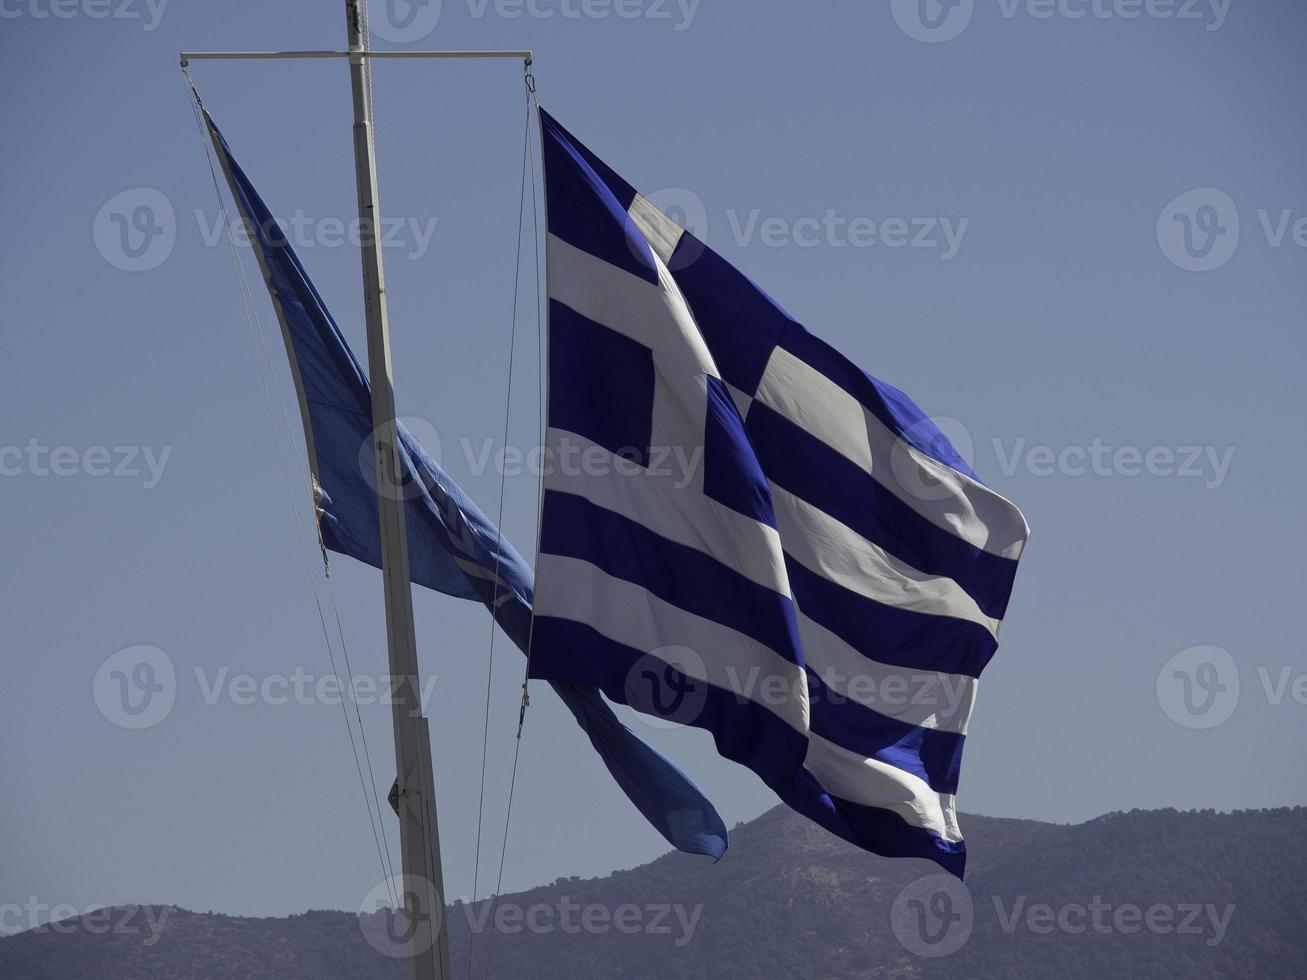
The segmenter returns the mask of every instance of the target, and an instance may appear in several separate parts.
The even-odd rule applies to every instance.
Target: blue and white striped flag
[[[549,376],[547,455],[531,663],[533,677],[588,684],[643,712],[708,729],[722,755],[750,767],[790,806],[860,847],[885,855],[927,857],[961,876],[966,852],[954,811],[960,760],[978,676],[993,654],[1028,526],[1015,506],[983,485],[935,426],[904,394],[864,373],[806,330],[727,262],[667,217],[542,110],[548,224]]]

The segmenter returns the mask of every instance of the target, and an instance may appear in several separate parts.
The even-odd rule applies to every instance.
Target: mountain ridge
[[[731,831],[732,847],[717,865],[673,851],[643,865],[591,879],[569,878],[471,905],[455,901],[447,911],[454,976],[489,976],[844,980],[848,978],[1173,976],[1186,978],[1307,976],[1307,906],[1301,885],[1307,864],[1307,807],[1232,811],[1137,810],[1107,814],[1079,824],[1056,824],[1013,818],[967,816],[969,864],[965,886],[921,860],[889,860],[859,851],[779,806]],[[357,980],[406,976],[385,931],[398,925],[390,914],[315,910],[282,918],[251,918],[192,912],[170,906],[123,906],[92,923],[89,916],[0,939],[0,975],[18,980],[134,980],[149,977]]]

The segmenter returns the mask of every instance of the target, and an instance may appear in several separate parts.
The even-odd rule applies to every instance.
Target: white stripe
[[[1029,531],[1018,509],[999,494],[908,445],[841,387],[792,354],[778,347],[774,350],[757,391],[757,399],[816,437],[868,472],[878,482],[925,519],[988,553],[1009,558],[1018,558]]]
[[[933,831],[949,842],[960,842],[962,838],[956,819],[954,796],[935,792],[920,778],[883,762],[863,757],[815,735],[810,735],[805,767],[828,793],[857,804],[882,808],[898,813],[911,825]]]
[[[1000,621],[985,615],[971,596],[950,578],[923,573],[895,557],[824,512],[773,483],[771,490],[785,552],[812,572],[855,593],[888,605],[927,615],[955,618],[978,624],[996,638]]]
[[[703,495],[687,491],[685,465],[701,471],[702,455],[679,457],[671,453],[661,462],[651,456],[649,469],[616,455],[578,434],[550,427],[546,444],[558,452],[544,480],[548,489],[577,495],[597,506],[619,514],[676,543],[693,548],[717,560],[756,583],[789,596],[789,586],[778,532]]]
[[[567,584],[536,593],[535,614],[583,622],[614,641],[655,656],[660,647],[688,647],[696,656],[675,660],[678,669],[700,681],[756,702],[802,734],[808,731],[808,691],[805,671],[763,644],[728,627],[668,603],[637,584],[609,575],[588,561],[543,552],[537,560],[537,581]]]
[[[978,683],[977,679],[962,675],[898,667],[870,659],[828,629],[800,612],[797,617],[805,663],[833,693],[896,720],[930,729],[965,734],[974,706]]]
[[[547,237],[547,272],[549,296],[590,320],[615,331],[655,351],[693,366],[697,371],[718,377],[716,366],[683,297],[663,262],[655,259],[660,282],[656,285],[573,246],[551,234]]]
[[[723,382],[725,385],[742,419],[746,418],[754,397],[727,382]]]
[[[654,384],[650,436],[650,458],[655,453],[679,450],[688,460],[692,453],[700,464],[705,450],[705,435],[708,406],[707,376],[691,364],[655,351],[652,355],[654,374]],[[702,498],[704,482],[702,465],[696,464],[688,474],[690,481],[684,488],[687,496],[695,499]]]
[[[637,193],[628,210],[629,215],[652,249],[657,254],[664,264],[669,264],[679,242],[685,232],[682,227],[642,195]]]

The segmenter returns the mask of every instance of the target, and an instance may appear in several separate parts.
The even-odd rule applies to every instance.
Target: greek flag
[[[721,754],[752,769],[790,806],[850,842],[885,856],[924,856],[961,876],[966,852],[954,810],[961,756],[978,677],[993,654],[1028,528],[1017,508],[985,485],[908,396],[866,374],[805,329],[732,266],[650,203],[544,111],[540,111],[546,179],[549,352],[546,459],[530,672],[537,678],[591,685],[637,710],[710,731]]]

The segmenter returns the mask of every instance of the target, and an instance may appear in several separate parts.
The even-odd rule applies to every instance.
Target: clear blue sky
[[[1307,803],[1306,707],[1292,696],[1307,663],[1303,638],[1304,334],[1307,192],[1305,8],[1295,0],[1197,4],[1194,18],[1128,17],[1132,4],[976,0],[931,31],[909,3],[797,4],[750,0],[610,6],[543,0],[518,18],[506,4],[445,0],[433,34],[378,47],[533,47],[542,102],[638,187],[705,208],[708,239],[812,329],[964,433],[976,470],[1023,508],[1033,529],[998,656],[982,683],[959,799],[965,811],[1073,822],[1127,807],[1260,807]],[[196,675],[325,675],[329,670],[228,253],[207,243],[216,203],[175,58],[180,49],[334,48],[344,42],[341,3],[217,1],[127,4],[139,18],[45,17],[49,0],[2,0],[0,34],[4,146],[0,419],[0,585],[4,649],[0,704],[0,903],[168,903],[249,915],[356,906],[380,876],[338,706],[208,703]],[[400,246],[386,250],[400,411],[439,433],[448,469],[491,512],[500,482],[493,471],[475,473],[459,444],[501,437],[522,125],[521,69],[514,63],[380,63],[375,70],[382,213],[407,221]],[[330,227],[354,213],[348,82],[343,63],[195,64],[194,77],[235,152],[277,214],[309,218],[303,257],[359,355],[364,352],[357,254]],[[634,866],[666,849],[613,786],[567,714],[542,688],[529,714],[505,887]],[[479,606],[417,594],[422,667],[437,678],[431,713],[449,894],[471,892],[488,628]],[[112,653],[138,644],[162,649],[176,670],[176,705],[161,723],[137,732],[111,724],[92,696],[97,672]],[[522,660],[501,643],[493,691],[482,892],[497,862]],[[716,759],[700,733],[647,731],[706,788],[730,824],[759,815],[773,800],[751,773]],[[385,672],[379,576],[339,558],[334,579],[356,672]],[[174,246],[155,268],[132,273],[115,237],[144,198],[110,199],[139,187],[159,192],[175,211]],[[1224,648],[1203,674],[1192,654],[1176,662],[1200,683],[1241,684],[1222,724],[1185,714],[1170,659],[1200,644]],[[534,322],[523,318],[511,443],[529,447],[536,422]],[[525,553],[534,541],[534,479],[508,478],[506,530]],[[382,790],[393,776],[388,707],[362,708]],[[893,247],[903,218],[923,247]],[[40,451],[71,446],[55,475]]]

